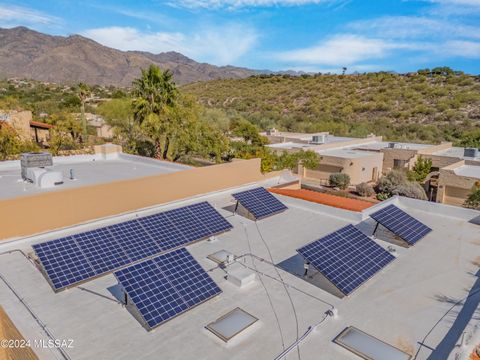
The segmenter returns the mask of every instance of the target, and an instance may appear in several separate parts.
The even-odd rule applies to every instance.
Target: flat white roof
[[[53,166],[46,168],[62,172],[64,183],[52,188],[40,188],[29,182],[22,180],[21,173],[20,161],[10,161],[0,162],[0,199],[4,199],[40,193],[115,181],[169,173],[185,170],[190,168],[189,166],[137,156],[122,153],[113,158],[106,160],[96,155],[87,155],[56,157],[53,158]],[[74,173],[74,180],[70,180],[70,170],[72,169]]]
[[[480,179],[480,166],[470,165],[464,165],[454,169],[455,174],[466,177],[476,178]]]
[[[400,198],[389,200],[434,230],[408,250],[382,240],[374,240],[382,246],[395,248],[396,259],[349,296],[341,299],[322,288],[317,275],[303,279],[303,262],[295,250],[350,223],[358,225],[364,233],[371,234],[375,224],[366,214],[386,204],[382,203],[359,214],[297,199],[277,196],[288,206],[288,210],[255,223],[231,212],[235,204],[231,195],[244,187],[150,209],[0,245],[0,252],[18,248],[27,253],[32,253],[32,244],[152,213],[207,199],[235,228],[212,241],[204,241],[188,246],[188,250],[221,288],[223,293],[162,325],[148,333],[121,303],[122,297],[113,275],[107,275],[59,293],[54,293],[39,270],[18,251],[1,255],[0,273],[57,339],[74,339],[74,348],[64,349],[73,359],[154,359],[163,358],[254,359],[273,359],[310,328],[314,328],[299,346],[303,359],[321,358],[344,360],[357,358],[350,352],[331,341],[347,326],[354,326],[383,341],[410,353],[419,351],[418,359],[426,359],[447,335],[451,337],[452,324],[464,305],[456,301],[465,297],[477,280],[479,240],[479,226],[468,222],[479,212],[437,204]],[[237,306],[259,319],[254,328],[235,337],[227,344],[204,327]],[[0,296],[4,308],[25,337],[29,339],[47,339],[40,327],[8,287],[0,280]],[[237,256],[237,263],[257,273],[256,284],[241,289],[225,279],[226,271],[206,256],[223,249]],[[42,359],[56,359],[55,349],[35,349]],[[334,306],[339,312],[335,318],[324,314]],[[462,317],[453,335],[469,318]],[[297,357],[295,346],[289,358]],[[270,253],[277,268],[270,264]],[[389,239],[379,232],[379,238]]]
[[[303,143],[287,142],[271,144],[265,145],[272,148],[288,149],[297,148],[301,148],[307,150],[313,147],[314,148],[320,145],[325,144],[337,143],[347,141],[354,140],[357,138],[345,137],[340,137],[332,135],[326,135],[324,143]],[[308,139],[309,142],[312,139]],[[358,139],[361,140],[361,138]]]
[[[339,148],[341,149],[323,150],[317,151],[317,153],[321,155],[338,157],[343,158],[358,158],[376,156],[378,154],[370,151],[365,151],[348,148]]]
[[[285,142],[281,143],[271,144],[265,145],[268,147],[278,149],[286,149],[299,148],[307,150],[312,147],[312,144],[302,143],[288,142]]]
[[[479,161],[480,163],[480,157],[475,158],[473,157],[464,156],[464,152],[465,148],[461,147],[451,147],[451,148],[444,150],[438,151],[432,154],[434,155],[450,157],[454,157],[456,158],[475,161]]]
[[[385,148],[389,148],[390,144],[394,143],[396,149],[419,150],[427,148],[432,146],[434,146],[430,144],[408,143],[398,142],[390,141],[392,142],[386,141],[382,141],[378,142],[374,142],[363,144],[358,145],[354,145],[353,147],[361,149],[376,150],[380,150]]]

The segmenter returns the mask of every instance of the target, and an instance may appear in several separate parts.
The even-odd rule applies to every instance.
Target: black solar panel
[[[197,305],[221,293],[221,290],[186,249],[182,248],[149,260],[131,266],[114,273],[116,277],[143,318],[151,329]]]
[[[189,243],[178,227],[171,222],[165,213],[161,213],[138,219],[143,228],[147,231],[160,247],[164,251],[175,248],[184,244]]]
[[[94,269],[96,274],[101,274],[109,271],[113,268],[119,268],[131,262],[129,257],[119,245],[110,232],[105,228],[99,229],[79,234],[74,236],[75,241],[81,251],[77,251],[84,254]]]
[[[277,199],[270,193],[265,189],[261,187],[253,189],[233,194],[232,196],[246,209],[257,219],[261,219],[274,214],[278,213],[287,209],[287,207]]]
[[[52,286],[56,289],[62,288],[69,285],[97,275],[95,271],[87,260],[87,259],[78,246],[73,237],[69,236],[37,245],[33,245],[33,248],[41,260],[44,269],[50,279]]]
[[[59,239],[39,244],[33,246],[47,275],[50,279],[53,287],[58,290],[117,269],[129,264],[161,253],[165,251],[184,246],[196,241],[206,238],[231,229],[232,225],[227,221],[207,202],[197,204],[121,223]]]
[[[351,224],[341,229],[307,245],[297,250],[298,252],[330,281],[344,294],[348,295],[379,271],[394,259],[394,256],[373,241]]]
[[[128,255],[132,262],[155,255],[161,252],[160,246],[157,244],[143,228],[137,220],[133,220],[117,224],[107,227],[120,246]]]
[[[370,215],[375,220],[396,235],[397,235],[404,240],[410,245],[414,245],[419,240],[433,230],[417,220],[394,205],[390,205]]]

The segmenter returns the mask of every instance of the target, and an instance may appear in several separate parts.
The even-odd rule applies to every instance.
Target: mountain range
[[[139,77],[141,68],[146,68],[152,63],[163,69],[169,69],[173,72],[176,83],[181,84],[218,79],[229,79],[244,78],[261,72],[254,70],[231,66],[216,66],[205,63],[199,63],[177,52],[167,52],[156,54],[138,51],[122,51],[104,46],[90,39],[79,35],[64,36],[53,36],[34,31],[25,27],[17,27],[9,29],[0,28],[0,78],[9,78],[14,77],[68,84],[83,82],[90,84],[122,86],[126,87],[131,85],[132,80]]]

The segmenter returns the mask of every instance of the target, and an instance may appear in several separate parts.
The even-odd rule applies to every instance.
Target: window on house
[[[406,164],[407,164],[407,160],[395,159],[393,161],[393,167],[396,169],[405,168]]]

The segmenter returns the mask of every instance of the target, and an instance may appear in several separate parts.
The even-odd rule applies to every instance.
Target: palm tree
[[[145,126],[148,130],[150,136],[154,142],[155,148],[155,156],[158,158],[167,158],[168,151],[170,144],[170,135],[173,130],[174,133],[176,125],[171,117],[173,107],[174,109],[178,95],[178,91],[174,82],[172,72],[168,70],[162,71],[158,66],[150,65],[149,69],[142,69],[141,77],[133,81],[133,93],[134,97],[133,104],[134,118],[136,122],[141,125],[147,123]]]
[[[91,93],[91,89],[90,88],[87,84],[83,83],[79,83],[77,86],[77,95],[81,102],[81,117],[83,130],[83,134],[82,139],[84,143],[87,139],[88,134],[87,133],[87,124],[85,114],[85,104],[87,100]]]

